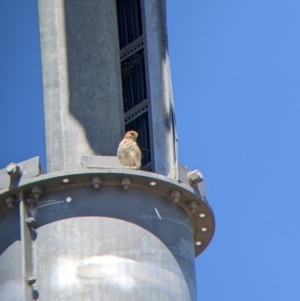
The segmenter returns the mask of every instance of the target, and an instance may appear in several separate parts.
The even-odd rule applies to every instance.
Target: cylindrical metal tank
[[[196,196],[192,188],[169,178],[146,172],[117,169],[107,169],[100,171],[83,171],[79,173],[60,173],[44,175],[24,181],[18,188],[3,190],[0,196],[1,226],[9,231],[1,231],[0,282],[0,294],[3,301],[31,300],[35,298],[39,300],[101,300],[108,301],[124,299],[136,300],[179,301],[196,301],[195,269],[194,258],[204,250],[209,243],[214,233],[214,220],[209,206],[201,196]]]

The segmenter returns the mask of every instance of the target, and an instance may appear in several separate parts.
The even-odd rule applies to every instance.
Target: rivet
[[[42,191],[40,187],[39,186],[36,186],[32,187],[32,194],[33,198],[37,200],[38,199],[40,198]]]
[[[174,202],[174,203],[178,203],[180,199],[181,195],[179,191],[172,191],[171,196]]]
[[[191,202],[190,202],[187,204],[189,209],[192,214],[195,214],[197,209],[197,203],[193,201]]]
[[[123,178],[121,184],[122,185],[124,190],[128,190],[131,184],[131,180],[128,178]]]
[[[31,206],[35,206],[37,204],[37,200],[33,198],[28,198],[26,201],[27,204]]]
[[[102,184],[102,181],[100,177],[93,177],[92,182],[92,184],[95,189],[99,189],[101,184]]]
[[[5,201],[8,208],[13,208],[14,204],[15,204],[16,200],[14,196],[8,196]]]

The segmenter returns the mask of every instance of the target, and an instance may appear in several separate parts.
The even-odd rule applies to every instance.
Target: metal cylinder
[[[111,169],[96,172],[64,173],[43,175],[21,183],[19,187],[0,194],[1,226],[10,230],[0,232],[0,249],[2,253],[0,257],[0,295],[4,297],[3,301],[14,300],[28,301],[33,299],[46,300],[101,300],[108,301],[124,299],[136,300],[179,301],[196,301],[196,292],[194,258],[206,248],[214,234],[214,219],[211,211],[204,199],[194,194],[192,188],[187,185],[165,177],[145,172],[130,171],[125,172],[117,169]],[[12,194],[19,196],[13,208],[9,208],[5,202],[5,198]],[[33,198],[32,191],[39,187],[41,193],[38,198]],[[128,189],[124,189],[122,183],[124,179],[131,180]],[[95,176],[101,180],[101,186],[94,188]],[[190,210],[190,203],[195,204],[194,211]],[[11,236],[6,233],[16,233]],[[20,188],[22,192],[18,194]]]
[[[179,300],[195,300],[195,290],[193,234],[191,230],[191,223],[183,209],[165,200],[159,196],[132,189],[125,192],[121,187],[117,189],[106,187],[97,192],[92,189],[73,189],[45,196],[40,202],[34,213],[37,221],[36,261],[41,268],[37,269],[37,285],[40,296],[47,296],[48,301],[54,299],[79,301],[84,299],[109,301],[126,299],[131,300]],[[72,202],[65,202],[67,197],[72,197]],[[52,202],[46,202],[50,199],[56,200]],[[178,240],[182,242],[178,247]]]

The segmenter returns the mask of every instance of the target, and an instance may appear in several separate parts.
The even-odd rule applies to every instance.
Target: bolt
[[[181,196],[179,191],[172,191],[171,196],[174,202],[174,203],[178,203],[180,199]]]
[[[202,182],[203,180],[203,174],[197,169],[193,171],[189,171],[187,175],[190,183],[192,185],[196,185]]]
[[[29,277],[27,280],[27,282],[29,285],[33,285],[36,281],[36,278],[32,276],[33,277]]]
[[[28,198],[26,201],[27,204],[31,206],[35,206],[37,202],[36,203],[36,199],[32,198]]]
[[[122,185],[124,190],[128,190],[131,184],[131,180],[128,178],[123,178],[121,184]]]
[[[188,203],[188,207],[191,213],[194,214],[196,213],[197,209],[197,203],[193,201]]]
[[[13,208],[13,207],[15,203],[15,201],[16,201],[14,196],[8,196],[6,199],[6,204],[8,208]]]
[[[18,165],[14,163],[10,163],[6,168],[7,174],[12,178],[20,178],[22,174],[22,171],[21,166]]]
[[[97,177],[93,177],[92,182],[92,184],[95,189],[99,189],[100,186],[102,182],[101,178]]]
[[[32,288],[32,294],[33,300],[38,300],[39,296],[39,293],[37,288],[33,287]]]
[[[36,221],[34,217],[30,217],[26,218],[25,222],[29,225],[31,225],[35,223]]]
[[[9,175],[13,175],[17,170],[17,165],[13,163],[10,163],[6,168],[6,170]]]
[[[33,198],[37,200],[38,198],[39,200],[42,191],[40,187],[39,186],[36,186],[32,187],[32,194]]]

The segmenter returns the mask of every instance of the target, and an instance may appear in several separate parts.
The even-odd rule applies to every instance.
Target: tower
[[[0,289],[7,300],[105,300],[177,300],[196,301],[196,292],[194,259],[207,247],[214,233],[214,216],[205,196],[203,176],[198,170],[192,171],[178,163],[176,134],[167,41],[165,2],[161,0],[86,0],[39,0],[39,7],[47,153],[47,173],[41,173],[38,157],[17,164],[12,163],[0,172],[0,228],[9,230],[0,232]],[[122,167],[115,156],[117,147],[125,131],[131,129],[138,130],[139,142],[143,153],[142,170],[138,170]]]

